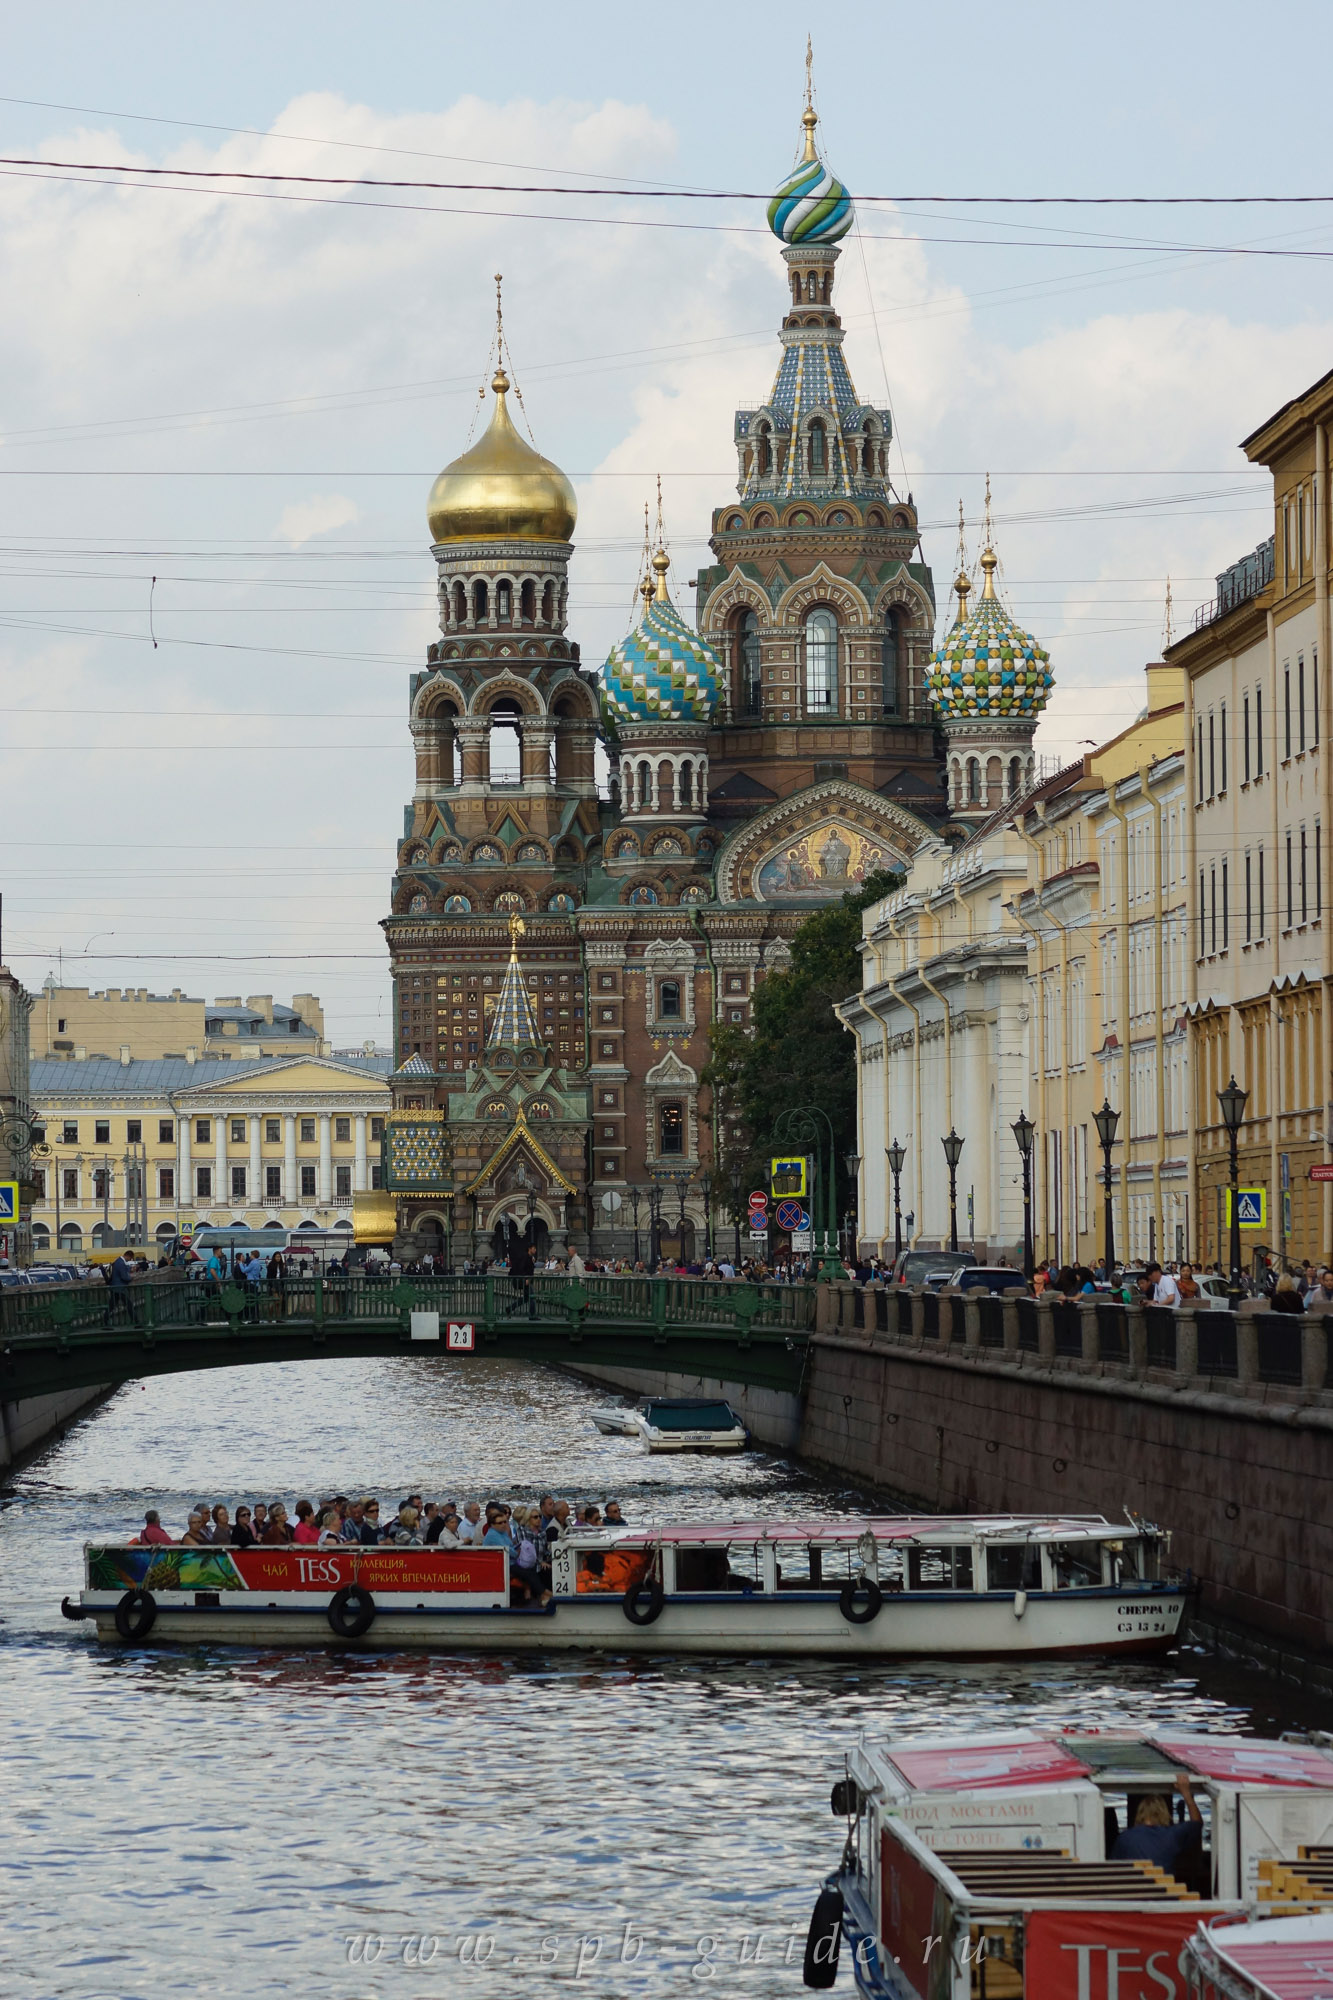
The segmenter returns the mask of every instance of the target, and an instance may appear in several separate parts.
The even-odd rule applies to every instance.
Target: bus
[[[358,1252],[351,1228],[326,1230],[307,1225],[290,1228],[274,1224],[256,1228],[234,1225],[210,1225],[167,1239],[160,1249],[173,1265],[186,1266],[216,1253],[225,1273],[230,1273],[237,1259],[257,1252],[266,1260],[277,1252],[294,1272],[326,1271],[335,1258],[349,1265],[363,1261],[364,1251]]]

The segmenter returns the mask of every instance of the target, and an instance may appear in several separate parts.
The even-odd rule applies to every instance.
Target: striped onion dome
[[[933,656],[925,675],[927,695],[942,721],[1004,716],[1036,715],[1045,706],[1054,680],[1049,668],[1049,656],[1032,635],[1021,630],[1008,613],[993,588],[997,557],[988,545],[980,560],[985,579],[981,600],[969,615],[966,608],[968,586],[965,574],[957,582],[960,604],[958,621]]]
[[[670,561],[660,547],[652,561],[657,581],[638,626],[614,647],[603,668],[602,706],[608,725],[642,722],[708,722],[718,702],[721,670],[717,655],[683,620],[667,596],[665,577]]]
[[[777,191],[768,205],[767,216],[771,229],[787,246],[800,247],[834,243],[845,235],[854,221],[850,192],[824,167],[814,148],[814,131],[818,115],[808,107],[804,115],[805,145],[803,158]]]

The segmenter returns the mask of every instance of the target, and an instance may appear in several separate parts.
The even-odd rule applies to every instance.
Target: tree
[[[833,1011],[835,1003],[861,989],[861,911],[902,885],[902,875],[882,871],[810,916],[794,935],[790,969],[769,974],[756,990],[749,1029],[715,1022],[710,1035],[712,1054],[703,1076],[714,1090],[716,1151],[728,1185],[739,1170],[744,1188],[766,1187],[775,1124],[782,1110],[802,1104],[815,1106],[829,1116],[835,1139],[835,1186],[845,1185],[844,1156],[856,1146],[856,1043]]]

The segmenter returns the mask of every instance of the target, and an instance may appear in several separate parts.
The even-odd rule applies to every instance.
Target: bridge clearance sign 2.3
[[[475,1323],[470,1321],[445,1321],[445,1345],[450,1352],[475,1352]],[[440,1339],[440,1313],[432,1310],[414,1309],[411,1314],[411,1338],[415,1341]]]

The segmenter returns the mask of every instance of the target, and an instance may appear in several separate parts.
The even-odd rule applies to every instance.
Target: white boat
[[[1187,1993],[1201,2000],[1326,2000],[1333,1991],[1333,1912],[1270,1918],[1238,1925],[1225,1918],[1201,1928],[1188,1942],[1183,1960]]]
[[[959,1656],[1148,1653],[1172,1644],[1185,1607],[1185,1586],[1160,1574],[1164,1535],[1149,1524],[1118,1525],[1100,1517],[894,1517],[793,1521],[754,1520],[573,1531],[551,1550],[551,1599],[543,1605],[513,1603],[508,1553],[500,1548],[224,1548],[86,1546],[84,1589],[65,1614],[94,1621],[98,1639],[322,1646],[330,1642],[499,1652],[585,1649],[705,1655]]]
[[[589,1411],[589,1416],[596,1427],[603,1435],[619,1435],[637,1437],[641,1435],[640,1414],[635,1410],[597,1408]]]
[[[1328,1971],[1310,1985],[1274,1983],[1263,1968],[1299,1962],[1299,1951],[1270,1949],[1285,1938],[1327,1969],[1333,1933],[1333,1756],[1323,1743],[1070,1725],[1060,1728],[861,1740],[831,1796],[842,1843],[842,1862],[819,1893],[806,1945],[804,1984],[817,1990],[833,1985],[842,1955],[858,1991],[873,2000],[1184,2000],[1187,1993],[1216,2000],[1310,2000],[1333,1993]],[[1304,1936],[1275,1919],[1327,1905]],[[1252,1981],[1241,1978],[1251,1943]]]
[[[652,1399],[646,1406],[639,1420],[639,1429],[650,1453],[693,1451],[716,1452],[742,1451],[748,1443],[748,1434],[743,1423],[729,1403],[720,1399]]]

